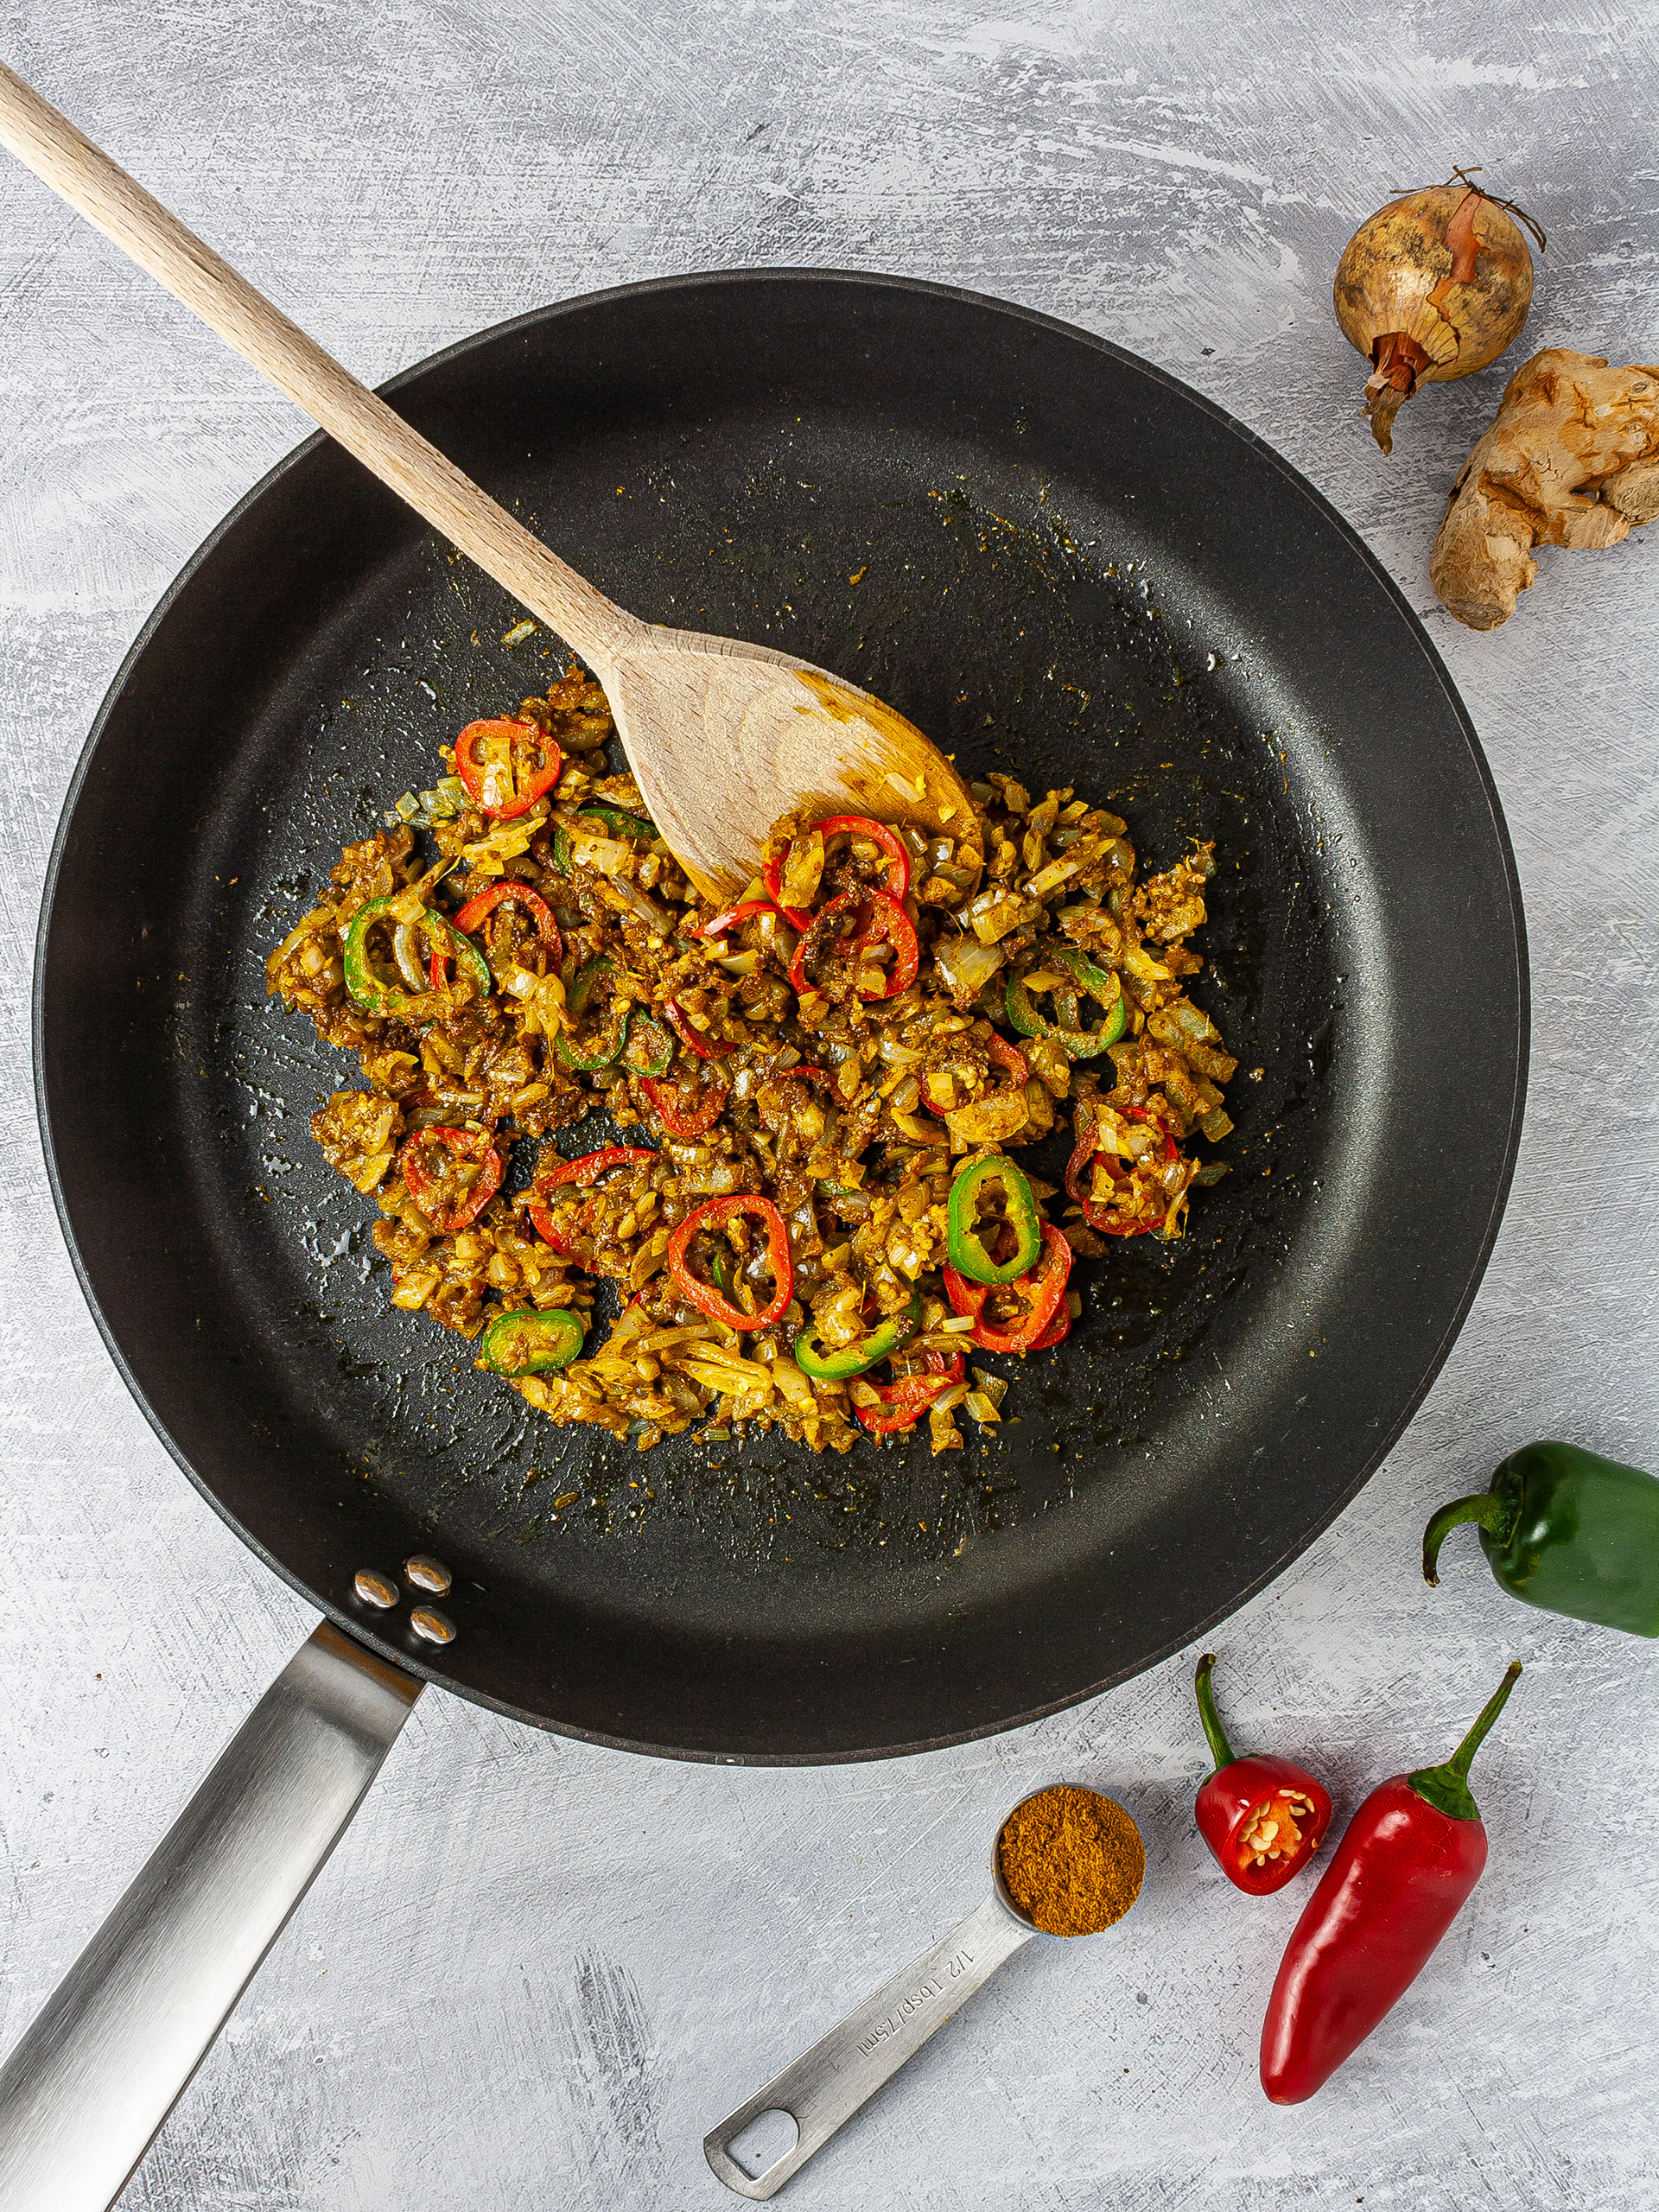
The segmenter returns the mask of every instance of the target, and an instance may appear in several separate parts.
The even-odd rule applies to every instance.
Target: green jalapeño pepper
[[[1007,1157],[994,1154],[963,1168],[956,1177],[949,1194],[946,1221],[948,1253],[951,1267],[975,1282],[993,1287],[1009,1284],[1030,1271],[1042,1247],[1042,1230],[1034,1198],[1023,1173]],[[1014,1254],[1000,1263],[992,1261],[976,1227],[979,1198],[987,1183],[1001,1184],[1005,1198],[1005,1220],[1017,1240]]]
[[[613,1062],[622,1052],[628,1039],[630,1010],[625,1005],[613,1015],[608,1027],[595,1038],[576,1041],[569,1032],[560,1032],[556,1046],[556,1058],[564,1067],[578,1072],[592,1072]],[[567,1002],[571,1015],[578,1020],[583,1016],[600,982],[615,970],[613,962],[601,954],[582,963],[569,988]]]
[[[1496,1470],[1489,1491],[1448,1504],[1434,1516],[1425,1532],[1422,1570],[1431,1587],[1438,1584],[1438,1553],[1448,1531],[1473,1521],[1497,1581],[1517,1598],[1547,1610],[1643,1636],[1659,1637],[1659,1478],[1561,1441],[1541,1441],[1517,1450]]]
[[[1078,989],[1061,988],[1052,992],[1058,1020],[1050,1022],[1033,1005],[1025,979],[1014,974],[1007,978],[1005,997],[1007,1020],[1019,1033],[1055,1041],[1074,1059],[1096,1057],[1122,1036],[1128,1014],[1119,980],[1111,971],[1100,968],[1076,947],[1047,947],[1041,957],[1070,975]],[[1100,1027],[1090,1030],[1082,1027],[1078,1003],[1079,991],[1096,999],[1104,1011]]]
[[[817,1380],[841,1381],[866,1371],[912,1335],[919,1325],[921,1312],[920,1292],[913,1291],[909,1307],[886,1319],[873,1331],[851,1344],[827,1352],[816,1340],[816,1325],[810,1321],[798,1335],[793,1349],[796,1363],[810,1376]]]
[[[576,1356],[583,1341],[583,1325],[576,1315],[563,1308],[545,1311],[525,1310],[500,1314],[487,1325],[480,1341],[480,1365],[512,1379],[561,1368]]]

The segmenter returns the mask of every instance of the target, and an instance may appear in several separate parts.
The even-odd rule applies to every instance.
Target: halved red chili
[[[488,1132],[440,1126],[419,1129],[404,1143],[398,1165],[411,1196],[438,1235],[449,1235],[470,1225],[499,1188],[504,1173],[504,1162]],[[429,1167],[423,1154],[433,1144],[452,1156]]]
[[[696,1208],[676,1230],[668,1246],[669,1277],[681,1296],[715,1321],[739,1331],[753,1332],[781,1318],[793,1294],[793,1274],[787,1227],[783,1216],[772,1201],[756,1195],[738,1194],[709,1200]],[[691,1272],[689,1249],[698,1233],[712,1231],[731,1217],[741,1215],[760,1220],[766,1231],[767,1260],[774,1278],[773,1295],[766,1306],[749,1314],[729,1301],[717,1287]]]
[[[562,938],[553,911],[537,892],[520,881],[508,880],[492,884],[468,901],[454,918],[453,928],[462,936],[470,936],[503,902],[524,906],[535,925],[537,936],[545,953],[547,971],[556,973],[563,958]],[[430,958],[430,976],[433,989],[442,988],[445,983],[444,962],[448,956],[434,946]],[[486,931],[486,944],[497,956],[498,968],[505,963],[498,945]]]
[[[724,1057],[735,1048],[732,1041],[712,1038],[699,1032],[674,997],[667,995],[662,1002],[662,1011],[683,1045],[698,1058],[708,1059]]]
[[[915,927],[901,906],[883,891],[874,890],[843,893],[822,908],[802,936],[790,969],[790,981],[798,995],[814,987],[808,974],[808,963],[826,947],[828,925],[835,921],[843,924],[832,956],[852,963],[855,990],[862,998],[882,1000],[894,997],[914,982],[919,967],[919,944]],[[893,946],[895,960],[881,989],[872,991],[859,988],[859,963],[864,952],[884,939]],[[846,922],[855,925],[849,933]]]
[[[909,892],[911,878],[911,857],[900,837],[893,830],[870,817],[840,816],[827,818],[817,825],[824,840],[828,868],[828,848],[833,837],[842,835],[874,842],[887,856],[885,890],[892,899],[902,902]]]
[[[535,723],[505,716],[470,722],[461,733],[454,746],[455,771],[469,796],[485,813],[499,820],[511,819],[524,813],[557,782],[563,768],[563,753],[555,741]],[[480,745],[486,748],[484,760],[478,758]]]
[[[535,1188],[544,1197],[560,1186],[587,1187],[612,1168],[658,1157],[655,1151],[649,1147],[610,1147],[570,1160],[559,1159],[549,1173],[537,1172]],[[566,1257],[575,1256],[574,1249],[559,1234],[554,1224],[550,1208],[544,1203],[531,1204],[526,1211],[539,1236],[556,1251]]]
[[[1023,1352],[1038,1348],[1060,1307],[1072,1262],[1071,1249],[1058,1229],[1046,1221],[1041,1224],[1045,1249],[1036,1266],[1006,1288],[1005,1295],[1019,1294],[1027,1301],[1027,1313],[1005,1325],[985,1320],[982,1313],[991,1287],[971,1281],[949,1263],[943,1268],[944,1286],[955,1313],[975,1319],[971,1341],[984,1349],[999,1352]]]
[[[717,1079],[713,1084],[700,1087],[701,1103],[692,1104],[683,1086],[668,1080],[642,1076],[637,1080],[667,1135],[682,1141],[692,1141],[704,1135],[716,1120],[728,1096],[729,1085]]]

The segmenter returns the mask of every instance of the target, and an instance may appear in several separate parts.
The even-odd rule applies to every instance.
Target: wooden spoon
[[[720,901],[741,893],[755,874],[767,830],[783,812],[804,805],[820,814],[854,810],[960,838],[975,835],[971,801],[950,763],[908,721],[860,689],[813,665],[754,645],[648,624],[616,606],[548,549],[247,283],[11,71],[0,65],[0,138],[29,168],[190,308],[405,501],[575,649],[605,689],[631,766],[651,817],[698,891]]]

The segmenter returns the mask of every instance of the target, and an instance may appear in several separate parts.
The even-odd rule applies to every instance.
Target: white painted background
[[[782,1774],[656,1764],[563,1742],[429,1695],[361,1815],[151,2154],[125,2202],[149,2210],[719,2212],[699,2146],[704,2127],[983,1891],[988,1843],[1005,1806],[1061,1768],[1115,1786],[1143,1815],[1155,1856],[1151,1891],[1119,1936],[1083,1951],[1028,1950],[789,2190],[792,2208],[1630,2208],[1659,2204],[1655,2011],[1659,1742],[1653,1649],[1515,1606],[1459,1543],[1442,1592],[1425,1592],[1413,1556],[1423,1515],[1531,1436],[1560,1433],[1637,1462],[1659,1459],[1654,1366],[1657,543],[1554,557],[1508,629],[1477,639],[1433,606],[1425,563],[1446,487],[1501,389],[1502,369],[1413,403],[1387,462],[1354,418],[1362,371],[1330,320],[1329,276],[1351,227],[1391,190],[1480,161],[1551,232],[1528,340],[1659,359],[1659,12],[1645,4],[1092,4],[1001,14],[933,0],[355,0],[27,1],[0,12],[0,51],[369,380],[537,302],[659,272],[751,263],[862,265],[960,282],[1065,316],[1140,351],[1211,395],[1287,454],[1357,524],[1423,613],[1474,714],[1507,807],[1529,907],[1537,1022],[1526,1139],[1497,1253],[1459,1345],[1405,1441],[1337,1527],[1220,1637],[1238,1735],[1298,1751],[1329,1775],[1345,1809],[1382,1774],[1445,1754],[1513,1653],[1529,1670],[1477,1772],[1493,1862],[1471,1910],[1389,2025],[1312,2106],[1269,2108],[1254,2070],[1262,2005],[1304,1888],[1262,1905],[1228,1892],[1190,1827],[1201,1747],[1189,1705],[1190,1654],[1071,1716],[971,1748],[880,1766]],[[0,160],[0,1204],[3,2018],[9,2045],[311,1618],[196,1499],[128,1402],[80,1305],[47,1196],[28,1092],[27,974],[42,868],[73,760],[122,652],[190,550],[306,426],[39,186]]]

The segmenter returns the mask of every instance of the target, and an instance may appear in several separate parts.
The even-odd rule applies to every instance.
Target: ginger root
[[[1550,347],[1535,355],[1510,378],[1493,424],[1476,445],[1456,482],[1431,556],[1430,577],[1439,599],[1456,618],[1473,629],[1488,630],[1506,620],[1538,571],[1531,550],[1542,543],[1578,549],[1611,546],[1659,514],[1659,365],[1637,364],[1611,369],[1604,358]]]

